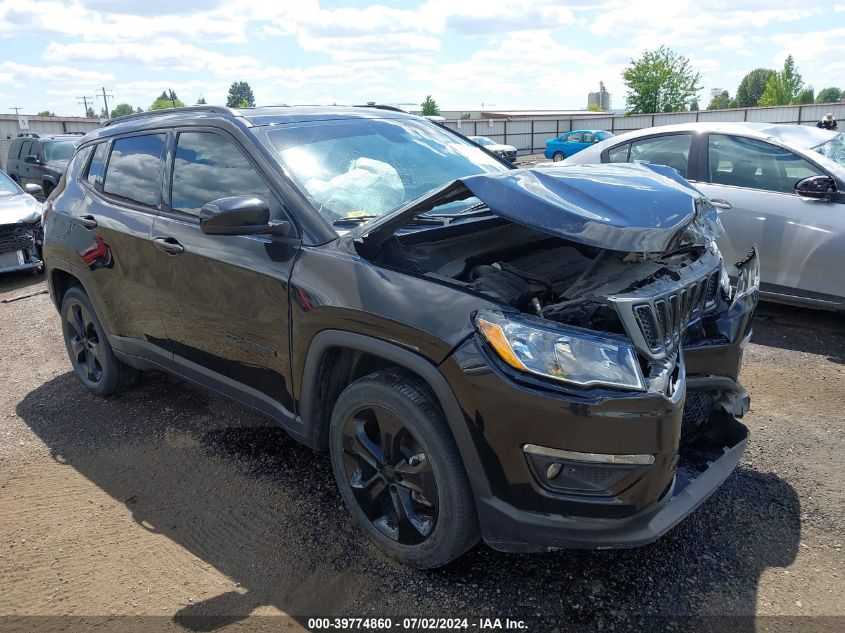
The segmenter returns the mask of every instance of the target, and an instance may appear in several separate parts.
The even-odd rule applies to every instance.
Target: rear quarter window
[[[93,146],[95,148],[93,157],[90,164],[87,172],[86,179],[91,185],[97,186],[101,186],[105,169],[106,151],[108,146],[108,142],[102,142]]]

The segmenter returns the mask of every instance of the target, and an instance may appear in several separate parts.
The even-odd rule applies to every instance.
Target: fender
[[[362,351],[382,358],[411,371],[425,380],[434,393],[444,413],[452,435],[459,451],[473,491],[476,502],[491,496],[490,487],[463,413],[448,383],[436,366],[421,356],[389,342],[360,334],[336,330],[323,330],[314,336],[309,347],[302,377],[299,421],[305,434],[311,437],[316,426],[313,416],[314,389],[317,382],[317,373],[324,354],[331,348],[340,347]]]
[[[59,179],[52,175],[46,175],[42,176],[42,182],[45,183],[50,183],[53,187],[57,186],[58,182]]]

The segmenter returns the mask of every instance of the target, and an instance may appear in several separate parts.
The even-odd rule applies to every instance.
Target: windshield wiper
[[[363,215],[343,217],[338,219],[333,222],[333,226],[337,226],[347,224],[352,224],[356,225],[361,224],[380,216],[373,214],[371,215]]]

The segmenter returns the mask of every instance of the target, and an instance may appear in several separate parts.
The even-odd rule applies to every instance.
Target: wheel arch
[[[316,449],[325,450],[328,444],[328,429],[332,409],[340,394],[347,385],[366,374],[355,361],[355,355],[363,366],[374,371],[387,367],[397,367],[414,375],[429,389],[443,412],[467,473],[476,501],[490,496],[490,489],[479,455],[462,411],[448,383],[435,365],[420,355],[390,342],[357,333],[335,330],[324,330],[316,334],[309,347],[302,375],[300,395],[300,420],[309,444]]]

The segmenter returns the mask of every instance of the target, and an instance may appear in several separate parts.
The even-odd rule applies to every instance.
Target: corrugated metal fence
[[[0,114],[0,169],[5,170],[9,147],[13,139],[23,133],[35,133],[40,135],[73,132],[81,132],[85,133],[100,127],[101,123],[96,119],[73,117],[24,116],[28,124],[28,129],[21,129],[18,117],[14,115]]]
[[[739,122],[796,123],[813,125],[827,113],[832,113],[845,129],[845,102],[834,103],[793,106],[779,106],[759,108],[715,110],[626,116],[594,116],[587,118],[558,118],[542,117],[522,118],[514,120],[492,119],[466,119],[445,121],[445,125],[467,136],[483,136],[500,143],[516,147],[521,155],[542,152],[545,147],[545,141],[571,130],[584,129],[595,129],[608,130],[618,134],[648,127],[693,122]]]

